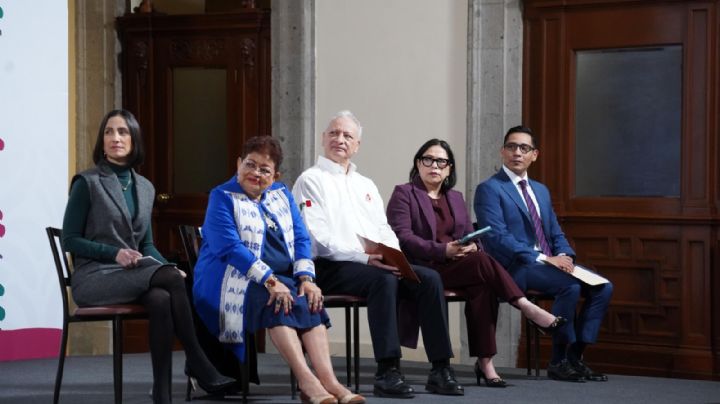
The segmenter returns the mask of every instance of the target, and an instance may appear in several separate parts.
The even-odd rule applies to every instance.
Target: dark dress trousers
[[[497,353],[495,336],[499,299],[510,302],[524,296],[510,276],[496,261],[482,250],[482,244],[477,240],[478,251],[458,260],[448,260],[445,255],[446,243],[438,242],[437,219],[431,200],[422,182],[418,179],[411,183],[396,186],[388,204],[387,211],[388,221],[397,235],[403,251],[412,263],[426,265],[438,271],[446,288],[462,290],[469,295],[465,308],[470,356],[483,357],[491,357]],[[462,194],[450,189],[445,194],[454,222],[451,238],[455,241],[473,230]]]
[[[422,332],[427,357],[430,361],[446,359],[453,356],[447,325],[446,306],[441,279],[434,270],[420,266],[412,266],[422,283],[399,279],[388,271],[370,265],[347,261],[333,261],[318,257],[315,261],[317,282],[325,294],[347,294],[365,297],[367,301],[368,322],[376,360],[401,357],[401,345],[416,348],[418,324]]]
[[[476,187],[474,202],[474,208],[479,226],[492,226],[493,230],[484,240],[486,251],[507,268],[515,281],[522,290],[536,290],[555,296],[552,311],[554,315],[564,317],[569,321],[554,336],[555,343],[572,343],[578,340],[589,344],[596,341],[600,326],[608,307],[613,288],[612,283],[591,287],[586,285],[570,275],[549,265],[535,261],[539,253],[535,250],[536,238],[531,219],[525,204],[516,187],[502,168],[498,173]],[[575,253],[569,244],[557,220],[547,187],[537,181],[529,180],[529,184],[536,197],[545,237],[554,256],[565,254],[575,259]],[[585,298],[585,302],[576,320],[576,306],[581,295]]]

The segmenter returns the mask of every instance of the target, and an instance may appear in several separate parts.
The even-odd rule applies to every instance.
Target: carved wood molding
[[[149,46],[146,41],[140,40],[133,43],[131,47],[131,54],[137,67],[137,71],[139,79],[139,84],[143,89],[146,85],[147,81],[147,75],[149,64]]]
[[[242,61],[245,66],[252,68],[255,66],[255,56],[256,44],[254,40],[250,38],[244,38],[241,42],[241,51]]]
[[[177,39],[172,40],[170,47],[171,58],[177,61],[184,62],[207,63],[217,59],[225,52],[225,41],[222,39],[215,39],[210,38],[206,39],[193,40]]]

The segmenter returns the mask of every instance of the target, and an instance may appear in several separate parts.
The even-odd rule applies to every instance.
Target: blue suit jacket
[[[474,200],[474,208],[478,223],[480,227],[491,225],[493,230],[483,239],[485,250],[513,274],[520,267],[535,263],[539,252],[533,249],[536,241],[531,219],[525,204],[515,186],[503,169],[479,185],[476,189]],[[552,251],[553,256],[563,253],[575,259],[575,253],[569,244],[557,220],[547,187],[537,181],[529,180],[530,185],[536,197],[538,203],[545,236]]]

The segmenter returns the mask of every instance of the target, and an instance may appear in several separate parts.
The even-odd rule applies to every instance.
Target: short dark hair
[[[522,125],[518,125],[509,129],[504,136],[503,145],[507,143],[508,137],[513,133],[525,133],[531,137],[532,145],[534,148],[538,148],[537,138],[533,132],[530,128]]]
[[[422,145],[414,156],[412,168],[409,174],[409,181],[413,181],[419,176],[419,172],[417,168],[417,162],[422,159],[425,152],[432,146],[440,146],[445,150],[448,156],[448,160],[450,169],[450,173],[441,186],[441,192],[445,192],[455,186],[457,179],[455,169],[455,164],[454,155],[449,145],[446,141],[435,138],[429,140]]]
[[[145,155],[144,146],[140,125],[134,116],[130,111],[123,109],[116,109],[107,113],[101,122],[93,152],[93,160],[96,165],[101,161],[106,159],[104,149],[104,136],[105,128],[109,119],[116,116],[122,117],[125,121],[128,127],[131,136],[132,148],[128,156],[127,162],[127,166],[134,168],[143,163]]]
[[[270,136],[254,136],[246,141],[243,147],[243,153],[241,157],[244,159],[251,153],[255,152],[261,154],[266,154],[275,164],[275,170],[279,171],[281,165],[283,160],[283,153],[282,148],[278,140]]]

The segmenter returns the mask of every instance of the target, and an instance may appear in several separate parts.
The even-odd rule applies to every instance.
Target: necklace
[[[268,213],[263,212],[264,217],[267,227],[274,231],[278,230],[277,229],[277,226],[273,219],[267,214]]]
[[[132,183],[132,176],[129,176],[129,178],[127,184],[123,186],[121,182],[120,184],[123,192],[124,192],[129,188]]]

